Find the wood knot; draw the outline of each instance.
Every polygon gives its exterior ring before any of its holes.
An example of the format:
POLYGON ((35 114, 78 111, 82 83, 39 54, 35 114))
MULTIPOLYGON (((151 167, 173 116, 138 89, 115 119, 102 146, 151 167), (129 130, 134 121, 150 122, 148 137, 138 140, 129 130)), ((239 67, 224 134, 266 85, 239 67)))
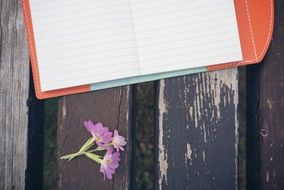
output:
POLYGON ((260 134, 261 132, 262 137, 264 137, 268 136, 268 130, 266 129, 261 129, 260 134))

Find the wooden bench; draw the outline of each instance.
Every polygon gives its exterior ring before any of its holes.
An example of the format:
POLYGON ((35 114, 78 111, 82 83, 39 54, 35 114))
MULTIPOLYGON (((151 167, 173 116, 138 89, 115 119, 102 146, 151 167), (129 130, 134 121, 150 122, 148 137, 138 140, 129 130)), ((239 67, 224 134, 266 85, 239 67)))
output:
MULTIPOLYGON (((171 190, 190 189, 238 189, 238 150, 239 136, 238 129, 240 125, 246 125, 246 186, 248 190, 284 189, 284 116, 284 1, 275 0, 275 28, 272 42, 269 51, 261 64, 246 67, 241 69, 230 69, 162 80, 155 82, 155 125, 154 178, 155 189, 171 190), (245 84, 246 90, 240 89, 239 84, 242 80, 245 84)), ((37 190, 42 188, 43 126, 43 107, 44 101, 39 101, 35 98, 30 73, 29 58, 21 8, 21 0, 5 0, 0 2, 0 159, 0 190, 20 189, 37 190)), ((122 163, 114 178, 111 182, 102 180, 102 175, 90 160, 82 158, 70 162, 58 161, 57 176, 57 189, 87 189, 108 190, 135 189, 135 156, 136 128, 135 124, 136 102, 136 85, 130 85, 101 91, 63 97, 59 98, 58 113, 58 156, 74 151, 83 143, 89 134, 82 128, 82 121, 89 119, 102 122, 113 129, 116 128, 127 137, 128 144, 122 158, 122 163)))

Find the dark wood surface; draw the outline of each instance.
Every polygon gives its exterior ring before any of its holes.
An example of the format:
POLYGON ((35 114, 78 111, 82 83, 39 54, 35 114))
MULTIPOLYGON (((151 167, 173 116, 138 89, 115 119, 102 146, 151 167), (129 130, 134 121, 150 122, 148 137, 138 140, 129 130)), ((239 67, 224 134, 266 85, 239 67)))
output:
POLYGON ((0 3, 0 189, 5 190, 18 189, 16 190, 31 189, 40 189, 42 184, 42 124, 43 111, 42 103, 37 101, 34 97, 32 90, 30 92, 30 75, 29 56, 21 6, 21 0, 1 0, 0 3))
POLYGON ((124 190, 128 188, 132 188, 135 179, 132 172, 133 164, 133 146, 136 144, 132 142, 132 136, 134 128, 132 127, 133 119, 133 89, 129 86, 122 87, 104 90, 60 98, 59 106, 58 141, 58 158, 63 155, 78 151, 82 144, 91 136, 84 127, 82 123, 86 120, 91 120, 95 122, 101 122, 106 126, 113 130, 118 129, 121 134, 127 137, 127 144, 126 149, 122 154, 122 160, 119 168, 116 172, 112 181, 103 181, 103 174, 99 172, 99 166, 93 161, 83 157, 75 159, 70 162, 63 160, 58 160, 58 189, 63 190, 93 189, 116 190, 124 190))
MULTIPOLYGON (((155 172, 157 189, 171 190, 188 189, 237 189, 237 175, 238 123, 237 115, 238 97, 238 73, 236 69, 227 70, 175 78, 160 81, 157 87, 156 149, 155 158, 156 168, 155 172)), ((21 0, 2 0, 0 4, 0 189, 6 190, 17 189, 41 189, 42 181, 42 152, 43 102, 37 101, 34 96, 30 81, 29 58, 21 7, 21 0)), ((133 98, 135 97, 133 87, 128 86, 60 98, 59 104, 58 137, 58 158, 63 155, 77 151, 90 135, 83 126, 83 121, 89 119, 103 123, 112 129, 119 129, 120 133, 127 137, 128 144, 125 151, 122 155, 122 162, 112 181, 103 181, 103 176, 99 171, 99 167, 91 160, 84 158, 75 159, 71 162, 58 160, 58 189, 97 189, 112 190, 134 189, 135 183, 134 162, 134 107, 133 98)), ((280 0, 275 0, 275 29, 271 46, 267 55, 260 65, 249 66, 247 72, 247 189, 254 190, 282 190, 284 186, 284 129, 284 30, 284 2, 280 0)))
POLYGON ((284 106, 284 16, 283 12, 284 8, 284 1, 280 0, 275 0, 275 25, 272 43, 266 56, 262 63, 259 65, 249 66, 247 69, 247 142, 248 140, 247 149, 247 189, 254 190, 280 190, 284 189, 284 106))
POLYGON ((221 190, 236 189, 237 185, 237 172, 238 124, 237 116, 238 94, 238 74, 237 69, 230 69, 221 71, 204 73, 184 77, 162 80, 159 82, 157 100, 157 123, 156 138, 158 139, 156 143, 157 176, 156 189, 170 190, 191 189, 197 190, 202 189, 206 190, 215 189, 221 190))

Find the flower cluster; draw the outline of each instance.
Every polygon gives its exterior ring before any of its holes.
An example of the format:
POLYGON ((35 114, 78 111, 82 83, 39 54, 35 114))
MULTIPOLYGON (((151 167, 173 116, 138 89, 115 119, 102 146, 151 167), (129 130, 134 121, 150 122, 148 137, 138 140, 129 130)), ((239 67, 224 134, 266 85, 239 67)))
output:
POLYGON ((120 150, 124 152, 124 147, 126 144, 125 137, 119 135, 118 131, 115 129, 113 134, 108 128, 99 123, 94 124, 91 120, 84 122, 85 128, 91 133, 92 137, 88 139, 86 143, 82 146, 78 152, 61 157, 61 159, 66 159, 69 161, 73 159, 78 156, 84 155, 100 164, 100 171, 104 176, 104 180, 106 176, 108 180, 111 179, 116 170, 119 166, 120 156, 120 150), (105 151, 104 157, 96 153, 101 151, 105 151), (92 148, 96 145, 96 148, 92 148))

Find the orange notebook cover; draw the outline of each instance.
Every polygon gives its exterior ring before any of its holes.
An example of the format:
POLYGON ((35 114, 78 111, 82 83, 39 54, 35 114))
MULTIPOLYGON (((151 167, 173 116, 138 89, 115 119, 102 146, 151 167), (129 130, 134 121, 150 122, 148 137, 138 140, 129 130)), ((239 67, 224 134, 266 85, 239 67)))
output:
POLYGON ((22 0, 25 23, 28 39, 31 61, 35 90, 37 98, 42 99, 79 93, 100 89, 146 81, 159 79, 205 71, 209 71, 234 67, 243 65, 259 63, 263 58, 268 49, 272 37, 274 21, 274 0, 268 0, 257 1, 253 0, 235 0, 234 3, 241 49, 243 59, 240 61, 220 64, 212 62, 212 66, 208 66, 178 71, 167 72, 156 74, 152 74, 144 76, 133 77, 129 77, 122 79, 83 85, 55 90, 45 91, 42 90, 40 80, 37 50, 36 48, 34 28, 32 18, 32 12, 29 0, 22 0))

